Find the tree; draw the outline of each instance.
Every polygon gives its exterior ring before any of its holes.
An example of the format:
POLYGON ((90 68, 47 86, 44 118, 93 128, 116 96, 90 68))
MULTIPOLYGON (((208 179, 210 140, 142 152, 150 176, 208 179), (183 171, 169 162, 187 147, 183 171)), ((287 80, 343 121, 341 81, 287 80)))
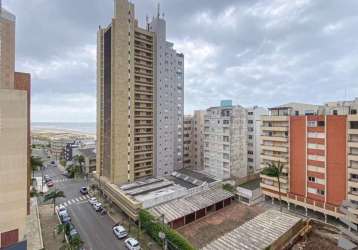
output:
POLYGON ((85 159, 83 155, 78 155, 74 156, 74 159, 76 163, 78 163, 81 170, 81 174, 83 171, 83 164, 85 163, 85 159))
POLYGON ((79 236, 76 236, 71 239, 70 239, 68 243, 64 244, 60 249, 61 250, 76 250, 80 249, 83 245, 84 243, 79 236))
POLYGON ((67 223, 65 224, 58 224, 56 227, 57 234, 59 234, 63 233, 64 238, 63 241, 64 243, 66 240, 65 235, 69 233, 70 227, 71 226, 67 223))
POLYGON ((268 166, 262 170, 264 171, 260 172, 264 175, 277 178, 279 193, 280 212, 282 212, 281 193, 281 187, 280 176, 282 175, 282 171, 284 166, 281 162, 271 162, 267 164, 268 166))
POLYGON ((42 158, 31 156, 31 162, 32 174, 32 178, 34 178, 34 172, 36 171, 43 166, 43 161, 40 159, 42 158))
POLYGON ((56 189, 52 191, 44 196, 44 202, 51 200, 52 200, 53 203, 54 215, 55 213, 56 199, 58 198, 65 197, 65 196, 64 192, 56 189))

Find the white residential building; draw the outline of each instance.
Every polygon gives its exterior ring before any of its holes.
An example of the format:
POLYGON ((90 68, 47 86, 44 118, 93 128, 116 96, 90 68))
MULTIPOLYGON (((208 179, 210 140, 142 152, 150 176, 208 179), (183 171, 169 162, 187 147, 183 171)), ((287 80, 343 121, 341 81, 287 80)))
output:
POLYGON ((231 101, 222 101, 221 106, 209 108, 205 114, 204 129, 204 172, 213 177, 222 180, 233 178, 239 178, 246 177, 248 173, 247 166, 247 114, 246 109, 241 106, 232 106, 231 101))
POLYGON ((156 157, 154 170, 157 177, 171 174, 175 170, 177 170, 183 167, 183 131, 184 87, 184 55, 176 52, 172 44, 166 40, 166 23, 164 19, 160 17, 158 9, 158 15, 148 25, 150 31, 155 32, 156 36, 156 56, 157 60, 156 65, 156 82, 157 80, 156 94, 156 157))
POLYGON ((261 169, 261 156, 260 158, 261 150, 261 115, 268 115, 268 110, 264 108, 255 106, 253 107, 246 108, 247 112, 248 122, 247 128, 248 127, 247 152, 248 173, 253 174, 259 172, 261 169))

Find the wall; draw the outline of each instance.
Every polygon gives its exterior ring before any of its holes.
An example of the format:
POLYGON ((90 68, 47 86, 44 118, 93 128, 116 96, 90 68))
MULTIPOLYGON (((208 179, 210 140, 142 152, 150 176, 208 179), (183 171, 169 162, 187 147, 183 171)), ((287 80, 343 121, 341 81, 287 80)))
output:
POLYGON ((26 91, 0 89, 0 165, 1 169, 0 176, 0 186, 1 194, 0 205, 1 209, 0 218, 0 232, 5 232, 19 228, 19 240, 23 239, 26 215, 27 215, 27 201, 28 173, 28 119, 28 108, 27 106, 28 100, 26 91))
POLYGON ((327 118, 327 146, 326 150, 327 154, 326 162, 327 168, 327 203, 335 205, 340 205, 342 201, 346 199, 346 180, 347 176, 346 149, 347 144, 346 134, 347 124, 346 120, 346 116, 340 116, 329 115, 327 118))
POLYGON ((306 121, 306 116, 290 116, 290 134, 289 132, 290 139, 290 172, 289 170, 290 176, 290 192, 297 195, 304 196, 306 195, 306 187, 305 189, 306 181, 306 121))

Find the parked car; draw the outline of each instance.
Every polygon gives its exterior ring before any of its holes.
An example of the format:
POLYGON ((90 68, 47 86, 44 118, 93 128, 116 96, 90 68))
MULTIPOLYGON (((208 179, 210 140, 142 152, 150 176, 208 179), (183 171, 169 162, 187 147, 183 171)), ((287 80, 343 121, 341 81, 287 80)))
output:
POLYGON ((64 224, 71 222, 71 218, 67 213, 66 211, 66 214, 64 214, 61 216, 60 217, 61 222, 64 224))
POLYGON ((92 197, 88 199, 88 202, 92 205, 95 203, 97 203, 97 201, 96 197, 92 197))
POLYGON ((106 215, 107 214, 107 210, 105 208, 101 207, 98 212, 102 215, 106 215))
POLYGON ((57 210, 57 211, 60 217, 61 216, 64 214, 67 214, 68 216, 67 209, 62 205, 60 205, 57 210))
POLYGON ((71 239, 79 235, 78 232, 72 223, 69 223, 69 234, 68 232, 69 239, 71 239))
POLYGON ((88 190, 87 187, 82 187, 80 188, 80 192, 83 196, 84 195, 88 194, 88 190))
POLYGON ((49 187, 53 187, 54 185, 53 181, 51 180, 47 182, 47 186, 49 187))
POLYGON ((112 228, 113 232, 118 239, 120 239, 125 238, 128 234, 124 227, 120 225, 116 225, 118 226, 115 226, 112 228))
POLYGON ((139 250, 141 249, 139 243, 136 239, 132 238, 129 238, 125 240, 125 244, 126 248, 128 248, 130 250, 139 250))
POLYGON ((95 211, 99 212, 102 208, 103 210, 102 204, 99 202, 95 203, 94 202, 93 206, 95 210, 95 211))

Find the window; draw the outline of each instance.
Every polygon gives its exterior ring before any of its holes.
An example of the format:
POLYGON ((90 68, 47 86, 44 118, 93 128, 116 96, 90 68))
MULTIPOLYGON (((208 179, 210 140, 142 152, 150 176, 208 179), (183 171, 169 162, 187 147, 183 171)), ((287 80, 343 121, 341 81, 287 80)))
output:
POLYGON ((248 112, 248 115, 253 115, 253 112, 248 112))
POLYGON ((325 195, 325 191, 323 190, 317 190, 317 194, 322 195, 322 196, 325 195))
POLYGON ((317 127, 317 121, 308 121, 308 122, 307 126, 310 127, 317 127))
POLYGON ((253 124, 253 120, 248 120, 248 124, 253 124))
POLYGON ((249 155, 253 155, 253 151, 249 151, 247 152, 249 155))
POLYGON ((317 123, 318 127, 324 127, 325 125, 325 121, 318 121, 317 123))
POLYGON ((299 111, 295 111, 295 116, 298 116, 299 115, 299 111))
POLYGON ((338 115, 338 111, 337 110, 333 110, 333 115, 338 115))
POLYGON ((223 124, 229 124, 229 120, 223 120, 223 124))
POLYGON ((356 115, 357 114, 357 110, 356 109, 352 109, 350 113, 352 115, 356 115))
POLYGON ((253 137, 254 136, 250 135, 249 134, 248 139, 252 139, 253 137))
POLYGON ((315 182, 315 177, 313 177, 309 176, 308 179, 308 181, 313 182, 315 182))

